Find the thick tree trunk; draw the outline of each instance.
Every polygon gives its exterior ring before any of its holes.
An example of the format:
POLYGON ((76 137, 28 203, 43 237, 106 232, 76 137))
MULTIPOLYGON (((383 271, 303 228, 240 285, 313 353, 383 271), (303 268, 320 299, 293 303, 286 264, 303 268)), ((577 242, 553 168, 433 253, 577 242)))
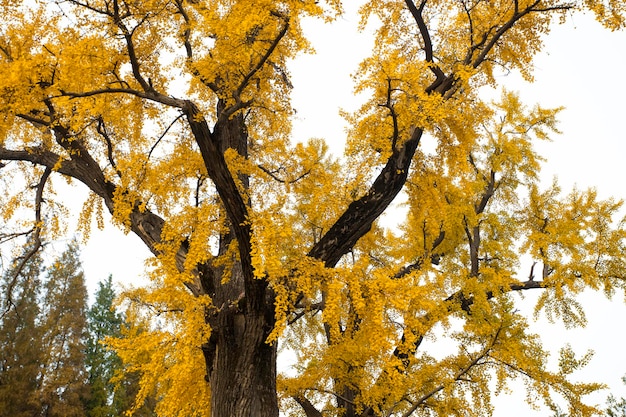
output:
MULTIPOLYGON (((276 344, 268 345, 267 340, 275 325, 274 300, 271 291, 263 280, 256 281, 252 287, 255 294, 248 294, 244 292, 243 276, 239 262, 234 262, 231 278, 217 286, 213 298, 216 309, 210 309, 207 318, 212 330, 210 339, 203 348, 206 361, 208 378, 211 388, 211 417, 279 417, 276 388, 276 367, 277 353, 276 344), (251 299, 263 299, 263 303, 250 303, 251 299)), ((214 270, 214 280, 222 280, 223 270, 214 270)), ((230 240, 229 235, 225 235, 225 241, 230 240)))
MULTIPOLYGON (((273 295, 265 280, 253 278, 249 253, 242 253, 242 248, 249 246, 249 230, 242 224, 236 224, 238 218, 226 209, 228 215, 229 231, 220 236, 219 256, 228 256, 231 245, 238 244, 238 256, 233 256, 230 266, 210 267, 202 272, 208 273, 202 281, 205 292, 211 296, 214 308, 207 310, 207 318, 212 330, 210 340, 203 346, 211 392, 211 417, 278 417, 279 413, 276 386, 276 363, 277 353, 276 344, 270 345, 266 341, 275 324, 273 295)), ((248 138, 243 114, 237 114, 217 124, 210 139, 222 155, 230 148, 235 150, 246 159, 248 155, 248 138)), ((247 175, 239 174, 238 179, 244 187, 243 195, 235 195, 235 190, 224 187, 220 196, 226 207, 228 199, 236 200, 247 207, 240 207, 243 213, 250 203, 246 195, 249 184, 247 175)), ((210 175, 216 168, 211 165, 214 161, 206 157, 207 169, 210 175)), ((224 103, 220 101, 217 106, 218 116, 224 110, 224 103)), ((212 177, 219 188, 220 182, 212 177)))
POLYGON ((215 356, 213 363, 213 370, 210 378, 211 392, 211 417, 279 417, 276 390, 276 345, 266 344, 268 325, 266 318, 253 314, 244 314, 236 308, 229 311, 220 314, 215 356))

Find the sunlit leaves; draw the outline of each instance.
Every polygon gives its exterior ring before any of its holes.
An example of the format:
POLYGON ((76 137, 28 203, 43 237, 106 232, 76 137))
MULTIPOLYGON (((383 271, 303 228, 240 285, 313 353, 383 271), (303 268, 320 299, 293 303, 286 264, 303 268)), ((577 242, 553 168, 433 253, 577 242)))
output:
MULTIPOLYGON (((557 183, 546 187, 539 172, 543 160, 533 146, 557 133, 558 109, 525 106, 517 94, 505 90, 495 103, 483 99, 483 87, 496 87, 499 72, 517 71, 532 80, 532 61, 552 23, 576 6, 556 1, 428 1, 372 0, 362 5, 362 16, 377 26, 374 50, 355 72, 356 92, 367 98, 356 111, 345 116, 350 125, 345 156, 330 155, 324 138, 292 143, 289 60, 311 49, 302 29, 303 18, 332 19, 341 9, 340 1, 209 0, 70 1, 33 3, 33 10, 3 2, 2 16, 7 22, 0 35, 0 91, 0 172, 11 193, 0 196, 2 219, 17 228, 0 231, 3 241, 45 226, 45 237, 59 237, 65 217, 50 186, 38 187, 45 168, 77 179, 91 190, 77 223, 85 236, 94 218, 101 227, 103 208, 110 211, 114 223, 137 234, 155 255, 146 271, 152 285, 124 293, 130 317, 125 339, 111 341, 130 371, 139 372, 142 386, 136 405, 153 395, 160 399, 157 411, 163 415, 209 415, 211 398, 206 377, 211 372, 210 337, 241 329, 222 317, 253 321, 263 316, 263 335, 253 343, 281 343, 294 350, 298 362, 280 382, 281 395, 330 415, 490 415, 492 386, 503 392, 516 377, 526 382, 531 404, 538 398, 550 405, 556 391, 582 416, 593 412, 581 399, 599 386, 571 383, 571 371, 585 364, 564 350, 559 371, 549 371, 545 351, 515 307, 511 291, 542 290, 537 309, 569 326, 584 325, 584 309, 574 300, 584 289, 601 289, 609 296, 624 286, 624 224, 616 220, 621 202, 600 199, 594 190, 561 191, 557 183), (333 260, 310 249, 324 241, 329 249, 354 230, 361 228, 333 260), (402 192, 403 203, 385 219, 375 219, 396 196, 388 191, 402 192), (43 206, 45 216, 22 217, 25 208, 38 213, 43 206), (33 199, 38 189, 46 198, 33 199)), ((611 29, 623 25, 621 3, 588 1, 580 7, 590 8, 611 29)))
POLYGON ((626 8, 622 2, 614 0, 585 0, 584 3, 586 7, 593 11, 596 15, 597 20, 601 22, 606 27, 612 30, 620 29, 623 28, 626 20, 626 8))
MULTIPOLYGON (((159 284, 159 291, 139 290, 131 291, 126 295, 133 303, 128 311, 129 327, 123 328, 123 338, 107 340, 107 344, 113 347, 126 365, 124 373, 138 373, 140 388, 133 410, 139 409, 148 396, 159 395, 163 399, 157 403, 156 411, 161 415, 184 416, 209 416, 210 392, 207 385, 199 382, 204 380, 205 372, 202 356, 199 348, 210 331, 204 322, 204 310, 209 307, 206 300, 195 298, 180 289, 180 283, 166 281, 159 284)), ((124 375, 120 375, 113 381, 122 379, 124 375)))

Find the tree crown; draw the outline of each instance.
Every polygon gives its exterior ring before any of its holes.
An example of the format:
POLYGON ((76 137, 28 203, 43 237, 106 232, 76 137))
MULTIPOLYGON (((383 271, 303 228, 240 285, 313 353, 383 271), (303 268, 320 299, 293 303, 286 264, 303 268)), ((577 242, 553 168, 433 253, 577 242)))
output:
POLYGON ((480 88, 497 85, 495 74, 505 67, 532 79, 531 64, 552 24, 576 10, 591 10, 609 30, 623 27, 625 4, 616 0, 572 3, 546 0, 484 1, 366 1, 361 9, 363 23, 376 19, 375 47, 355 73, 356 91, 369 97, 357 111, 346 116, 350 124, 344 157, 331 156, 323 139, 292 143, 289 61, 310 49, 301 26, 303 18, 331 19, 341 13, 339 1, 101 0, 34 1, 29 5, 3 0, 0 18, 9 22, 0 33, 0 114, 0 173, 9 193, 0 197, 0 214, 6 225, 0 232, 0 243, 32 233, 37 247, 64 232, 63 195, 55 195, 52 183, 58 177, 74 179, 90 190, 77 223, 86 236, 94 219, 101 225, 105 208, 115 224, 137 235, 156 257, 149 271, 153 286, 128 292, 130 319, 136 323, 115 346, 121 358, 143 374, 138 406, 152 389, 160 390, 159 413, 166 415, 203 415, 210 407, 209 385, 221 335, 239 334, 238 319, 220 320, 227 315, 262 321, 264 344, 281 338, 299 352, 297 375, 278 379, 282 397, 310 417, 328 413, 352 415, 485 415, 491 412, 490 383, 501 390, 511 378, 526 378, 529 390, 551 405, 554 392, 566 397, 572 414, 589 415, 595 410, 581 401, 599 385, 572 383, 568 376, 586 362, 564 348, 558 371, 549 371, 541 344, 515 309, 513 293, 533 289, 543 290, 537 308, 572 325, 584 324, 584 316, 573 298, 587 287, 611 293, 623 287, 625 229, 617 217, 621 202, 599 199, 593 190, 575 190, 562 196, 558 183, 543 189, 539 183, 540 158, 532 144, 557 132, 557 109, 525 106, 516 94, 503 90, 500 100, 490 102, 481 97, 480 88), (402 190, 406 196, 406 215, 394 231, 377 221, 402 190), (438 333, 443 328, 458 352, 442 359, 435 358, 422 342, 438 333), (528 276, 518 271, 523 255, 535 260, 528 276), (436 139, 432 153, 419 147, 424 134, 436 139))

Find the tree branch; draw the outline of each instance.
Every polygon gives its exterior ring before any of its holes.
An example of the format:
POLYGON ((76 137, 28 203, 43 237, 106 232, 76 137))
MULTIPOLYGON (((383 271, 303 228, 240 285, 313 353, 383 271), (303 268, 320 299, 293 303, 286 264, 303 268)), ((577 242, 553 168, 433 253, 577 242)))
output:
POLYGON ((340 217, 309 252, 309 256, 324 262, 327 267, 334 267, 343 255, 349 252, 359 239, 369 231, 373 222, 380 216, 400 191, 407 179, 411 161, 422 136, 423 130, 419 128, 415 128, 410 138, 398 149, 394 149, 385 166, 365 195, 357 200, 352 202, 340 217))
POLYGON ((551 7, 541 8, 536 8, 541 2, 541 0, 537 0, 520 11, 517 6, 511 18, 496 30, 492 38, 488 42, 487 40, 491 30, 485 33, 482 40, 476 47, 472 46, 468 55, 465 60, 465 64, 477 68, 480 64, 484 62, 488 54, 504 34, 508 31, 524 16, 534 12, 543 12, 559 10, 568 10, 573 6, 567 5, 559 5, 551 7), (473 52, 482 47, 482 51, 472 61, 473 52))
POLYGON ((7 307, 1 316, 4 316, 14 304, 12 300, 12 293, 14 288, 17 283, 18 278, 28 263, 39 250, 42 246, 41 235, 41 231, 44 223, 41 214, 41 207, 44 200, 43 197, 43 192, 47 181, 53 169, 46 167, 41 177, 39 182, 36 186, 35 203, 35 214, 34 225, 30 232, 32 236, 29 242, 31 246, 24 255, 22 255, 20 260, 12 272, 12 276, 9 280, 6 292, 7 294, 7 307))
POLYGON ((302 408, 305 413, 306 417, 323 417, 323 414, 315 408, 311 402, 303 395, 302 395, 292 397, 302 408))
POLYGON ((295 179, 287 180, 281 178, 276 175, 276 169, 275 171, 271 171, 263 166, 263 165, 258 164, 257 167, 266 174, 274 180, 282 184, 293 184, 304 178, 310 174, 312 170, 308 170, 301 174, 297 177, 295 179))
POLYGON ((191 21, 189 16, 183 5, 183 0, 175 0, 176 7, 183 18, 185 22, 186 27, 182 33, 183 41, 183 45, 184 45, 187 57, 190 61, 193 57, 193 51, 190 40, 191 35, 191 31, 190 27, 191 21))
MULTIPOLYGON (((69 2, 78 6, 85 8, 98 14, 101 14, 107 16, 112 17, 112 13, 108 10, 102 10, 92 6, 87 2, 83 2, 76 0, 69 0, 69 2)), ((106 4, 107 4, 108 7, 108 1, 106 4)))
POLYGON ((148 15, 145 15, 142 19, 132 31, 129 31, 123 21, 125 16, 120 16, 117 0, 114 0, 114 11, 112 17, 116 25, 122 32, 126 43, 126 47, 133 75, 133 76, 137 81, 145 92, 155 93, 156 91, 150 82, 146 81, 141 72, 139 59, 136 54, 134 43, 132 38, 135 30, 147 19, 148 15))
MULTIPOLYGON (((186 27, 183 31, 182 35, 183 41, 183 45, 185 49, 187 57, 190 63, 193 63, 194 51, 191 42, 191 19, 184 7, 183 0, 175 0, 178 11, 182 16, 185 23, 186 27)), ((193 68, 191 70, 193 75, 198 77, 202 83, 215 93, 217 93, 219 89, 215 82, 209 81, 202 76, 197 69, 193 68)))
POLYGON ((289 28, 289 18, 280 16, 284 21, 284 25, 272 42, 270 46, 265 53, 257 63, 249 72, 244 78, 239 86, 236 91, 237 96, 241 94, 248 84, 251 79, 265 64, 269 59, 280 42, 286 34, 289 28))
POLYGON ((96 129, 97 133, 104 139, 107 147, 107 157, 112 168, 115 170, 119 177, 121 177, 121 173, 118 169, 113 156, 113 146, 112 141, 108 132, 103 119, 100 115, 98 118, 98 123, 96 129))
POLYGON ((480 201, 475 205, 475 213, 479 214, 483 213, 488 203, 493 196, 497 187, 496 184, 496 173, 491 169, 487 184, 483 194, 480 201))
MULTIPOLYGON (((484 347, 482 351, 472 359, 470 361, 465 367, 457 372, 452 380, 454 382, 462 381, 467 374, 485 358, 488 357, 489 353, 495 345, 499 337, 502 328, 500 327, 488 345, 484 347)), ((422 396, 416 401, 413 404, 403 415, 403 417, 409 417, 430 398, 437 393, 445 388, 447 384, 441 384, 422 396)))
POLYGON ((392 92, 393 90, 392 85, 392 81, 389 77, 387 80, 387 99, 385 104, 381 104, 381 106, 386 108, 389 110, 389 114, 392 119, 393 126, 392 145, 392 150, 395 149, 397 143, 399 138, 398 116, 393 105, 392 92))
POLYGON ((251 257, 251 227, 248 217, 248 206, 238 189, 218 144, 218 140, 211 132, 207 122, 196 105, 192 101, 187 101, 184 111, 195 139, 200 149, 208 176, 213 182, 222 202, 238 243, 239 258, 241 263, 247 297, 251 297, 249 300, 258 306, 265 301, 256 287, 260 284, 266 285, 265 280, 255 280, 251 257))
POLYGON ((424 44, 425 60, 430 63, 429 68, 434 74, 436 77, 437 82, 441 82, 445 77, 445 75, 441 69, 434 63, 433 46, 428 27, 423 17, 423 11, 428 0, 422 0, 418 8, 412 0, 405 0, 405 3, 415 20, 424 44))
MULTIPOLYGON (((394 279, 398 279, 402 278, 412 272, 418 270, 420 270, 424 263, 425 257, 420 257, 417 261, 412 264, 402 267, 393 277, 394 279)), ((436 249, 443 241, 445 238, 445 231, 441 229, 440 233, 431 246, 429 253, 430 260, 432 264, 438 264, 442 255, 441 253, 433 253, 436 249)))
MULTIPOLYGON (((424 335, 412 329, 405 329, 401 337, 400 342, 394 350, 392 355, 401 360, 404 368, 398 367, 395 369, 399 372, 405 372, 410 363, 409 357, 415 355, 424 338, 424 335), (407 341, 409 336, 409 332, 413 341, 411 346, 405 347, 407 341)), ((497 292, 491 291, 486 291, 484 296, 489 300, 500 294, 512 291, 520 291, 545 288, 544 282, 529 280, 524 282, 514 281, 507 285, 500 287, 497 292)), ((452 312, 459 307, 468 314, 471 314, 471 307, 475 300, 474 296, 465 294, 463 290, 459 290, 444 300, 447 306, 447 311, 452 312)), ((421 318, 422 323, 428 323, 434 319, 431 313, 426 313, 421 318)))
POLYGON ((226 108, 219 114, 216 126, 228 119, 237 111, 250 105, 251 101, 241 101, 241 95, 255 74, 266 64, 276 48, 287 32, 289 28, 289 18, 279 15, 279 16, 285 22, 282 28, 272 42, 270 46, 265 53, 243 78, 237 89, 233 92, 234 104, 226 108))
POLYGON ((126 94, 149 100, 172 107, 182 109, 185 107, 185 100, 179 99, 161 94, 154 90, 146 92, 130 88, 105 88, 84 92, 73 92, 61 90, 61 94, 57 97, 82 98, 105 94, 113 94, 115 93, 126 94))
MULTIPOLYGON (((352 202, 328 231, 309 251, 308 256, 323 261, 326 267, 334 267, 344 254, 348 253, 360 238, 370 230, 372 224, 384 211, 404 186, 409 172, 411 161, 419 144, 424 129, 416 125, 409 137, 399 149, 394 149, 386 164, 364 196, 352 202)), ((446 100, 454 92, 454 88, 457 78, 454 73, 447 76, 437 73, 437 79, 423 90, 428 94, 441 94, 446 100)), ((423 0, 419 8, 410 0, 405 0, 419 26, 425 24, 421 14, 426 1, 423 0)), ((501 37, 506 31, 528 11, 518 16, 498 31, 497 38, 501 37)), ((493 41, 480 57, 483 61, 497 40, 493 41)), ((429 38, 426 30, 421 36, 429 38)))
MULTIPOLYGON (((107 180, 98 164, 83 145, 80 139, 73 137, 69 131, 60 124, 56 124, 53 129, 58 143, 67 150, 71 159, 66 159, 53 152, 38 148, 16 151, 0 147, 0 160, 26 161, 43 166, 48 170, 53 170, 67 176, 75 179, 84 184, 93 192, 102 198, 110 213, 114 214, 114 203, 113 199, 117 188, 115 184, 107 180)), ((165 224, 165 220, 148 210, 139 208, 143 205, 136 201, 130 215, 130 223, 131 229, 146 245, 154 255, 161 255, 157 245, 161 242, 161 231, 165 224)), ((187 253, 187 248, 184 241, 176 255, 176 264, 180 271, 184 271, 184 263, 187 253)), ((187 287, 195 294, 200 294, 200 285, 188 283, 187 287)))
MULTIPOLYGON (((484 295, 488 301, 497 295, 513 291, 520 291, 532 289, 541 289, 546 287, 542 281, 527 280, 522 282, 518 281, 514 281, 507 285, 499 287, 497 291, 486 291, 484 295)), ((455 305, 460 305, 461 309, 468 314, 471 314, 471 307, 474 303, 475 299, 473 295, 467 296, 463 290, 459 290, 445 299, 445 303, 449 303, 448 311, 452 311, 455 305)))

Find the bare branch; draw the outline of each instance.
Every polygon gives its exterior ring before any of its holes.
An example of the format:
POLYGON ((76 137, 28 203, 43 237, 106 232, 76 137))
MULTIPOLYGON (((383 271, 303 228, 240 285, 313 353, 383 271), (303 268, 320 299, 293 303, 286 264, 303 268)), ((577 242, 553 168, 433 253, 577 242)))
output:
MULTIPOLYGON (((483 348, 475 357, 471 359, 467 365, 456 373, 452 381, 457 382, 464 380, 465 375, 466 375, 484 359, 487 358, 497 341, 502 329, 500 327, 488 345, 483 348)), ((446 384, 441 384, 420 397, 403 415, 403 417, 409 417, 430 398, 445 388, 446 384)))
POLYGON ((471 13, 471 8, 467 8, 467 3, 466 1, 462 1, 463 7, 467 17, 468 21, 469 29, 470 45, 474 46, 474 32, 473 21, 471 13))
POLYGON ((299 181, 307 176, 311 173, 311 170, 308 170, 301 174, 297 177, 294 179, 290 180, 286 180, 281 178, 277 176, 275 171, 271 171, 263 166, 261 165, 257 165, 257 167, 263 171, 266 174, 276 181, 283 184, 293 184, 299 181))
POLYGON ((151 147, 149 151, 146 159, 149 160, 152 154, 158 145, 165 136, 178 120, 185 116, 184 113, 181 113, 170 123, 159 137, 152 147, 151 147))
POLYGON ((131 66, 133 76, 145 92, 155 92, 155 90, 150 82, 147 81, 142 75, 140 67, 141 65, 136 54, 134 43, 132 38, 135 30, 147 19, 147 15, 143 18, 137 26, 130 31, 123 22, 124 16, 119 15, 119 10, 117 0, 114 0, 114 9, 112 17, 118 28, 122 31, 126 44, 126 48, 131 66))
POLYGON ((115 161, 113 157, 113 146, 112 141, 104 123, 103 117, 102 119, 101 115, 98 119, 98 123, 96 129, 97 133, 101 135, 105 141, 107 148, 107 157, 110 163, 113 168, 117 173, 119 177, 121 177, 121 173, 118 169, 116 165, 115 161))
POLYGON ((8 242, 12 240, 17 239, 21 237, 26 236, 32 233, 34 229, 30 229, 25 231, 18 232, 4 233, 0 234, 0 244, 8 242))
MULTIPOLYGON (((107 16, 112 17, 112 13, 107 9, 108 10, 103 10, 96 8, 92 6, 87 2, 83 2, 76 0, 69 0, 70 3, 78 6, 83 7, 98 14, 101 14, 107 16)), ((108 7, 108 2, 107 5, 108 7)))
POLYGON ((126 94, 153 101, 172 107, 183 109, 186 104, 185 100, 179 99, 161 94, 153 90, 147 92, 129 88, 106 88, 84 92, 80 92, 61 91, 61 94, 57 97, 64 97, 77 98, 88 97, 105 94, 112 94, 117 93, 126 94))
POLYGON ((386 108, 389 110, 389 115, 392 119, 393 128, 392 141, 392 150, 396 148, 399 137, 398 116, 393 105, 392 92, 393 90, 392 85, 392 81, 389 77, 387 80, 387 94, 386 103, 379 105, 386 108))
POLYGON ((49 127, 50 123, 50 122, 46 120, 36 116, 32 114, 24 114, 20 113, 16 115, 22 119, 29 122, 34 126, 38 128, 41 127, 49 127))
POLYGON ((183 0, 175 0, 176 7, 183 18, 186 26, 182 34, 183 39, 183 43, 185 48, 188 60, 193 58, 193 51, 190 40, 191 35, 191 31, 190 27, 191 21, 189 16, 183 5, 183 0))
POLYGON ((423 17, 423 11, 428 0, 422 0, 419 6, 416 6, 413 0, 405 0, 405 3, 417 23, 424 44, 425 60, 431 64, 429 67, 436 77, 438 82, 443 81, 445 75, 441 69, 434 62, 433 47, 430 35, 429 30, 423 17))
POLYGON ((29 241, 30 248, 19 259, 19 261, 13 270, 7 288, 7 307, 2 316, 6 314, 14 304, 12 300, 12 293, 20 275, 28 263, 42 247, 41 232, 44 222, 42 221, 41 208, 43 201, 43 194, 46 183, 52 171, 50 167, 46 167, 41 177, 39 182, 36 186, 35 203, 35 216, 33 229, 31 230, 32 235, 29 241))

